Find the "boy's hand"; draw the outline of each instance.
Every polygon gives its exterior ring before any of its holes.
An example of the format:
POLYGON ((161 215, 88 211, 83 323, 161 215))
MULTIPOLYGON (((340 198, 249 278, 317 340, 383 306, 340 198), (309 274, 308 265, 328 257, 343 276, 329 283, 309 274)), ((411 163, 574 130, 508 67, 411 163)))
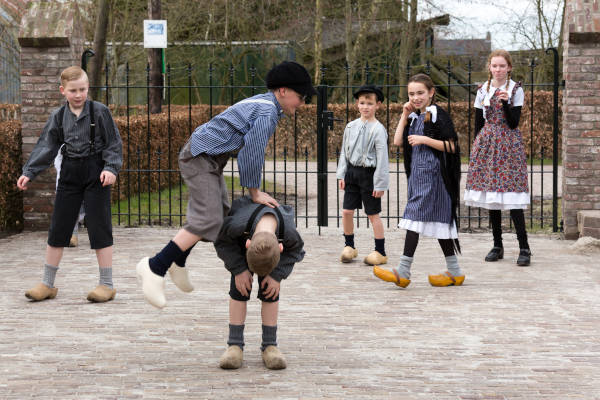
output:
POLYGON ((374 190, 372 194, 373 197, 378 198, 382 197, 384 193, 384 191, 376 191, 374 190))
POLYGON ((100 175, 100 180, 102 183, 102 187, 114 184, 116 180, 116 176, 111 172, 104 169, 100 175))
POLYGON ((339 182, 339 186, 340 190, 345 190, 345 181, 344 179, 340 179, 339 182))
POLYGON ((237 289, 243 296, 248 297, 251 291, 252 287, 252 275, 249 270, 245 270, 245 271, 235 276, 235 285, 237 289))
POLYGON ((261 286, 265 295, 265 298, 270 299, 275 299, 279 295, 280 287, 280 283, 268 275, 263 280, 261 286))
POLYGON ((23 175, 19 177, 17 183, 17 187, 21 190, 27 190, 27 184, 30 180, 29 178, 23 175))
POLYGON ((254 188, 250 188, 249 190, 253 202, 259 204, 263 204, 268 206, 272 208, 278 207, 279 205, 280 204, 276 200, 266 193, 254 188))

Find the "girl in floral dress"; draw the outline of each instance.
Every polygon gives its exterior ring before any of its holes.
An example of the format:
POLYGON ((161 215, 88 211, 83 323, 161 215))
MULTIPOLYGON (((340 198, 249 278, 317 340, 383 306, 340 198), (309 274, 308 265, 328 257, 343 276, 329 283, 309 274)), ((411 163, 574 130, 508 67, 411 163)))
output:
POLYGON ((442 286, 461 285, 466 277, 459 267, 455 251, 460 252, 457 229, 457 209, 459 197, 460 167, 460 156, 457 136, 451 118, 445 110, 432 103, 435 91, 431 78, 424 74, 417 74, 409 79, 408 86, 409 101, 403 105, 403 112, 394 139, 394 144, 403 146, 404 165, 408 180, 408 200, 404 214, 399 226, 407 231, 402 255, 398 267, 388 270, 375 266, 373 272, 375 276, 385 281, 392 282, 401 287, 407 287, 410 282, 410 270, 420 235, 437 238, 445 257, 447 271, 436 275, 429 275, 429 281, 432 286, 442 286))
POLYGON ((464 200, 466 205, 488 209, 493 232, 494 244, 484 261, 496 261, 504 257, 501 222, 501 210, 509 210, 516 230, 520 251, 517 263, 520 267, 530 265, 531 253, 528 243, 523 209, 526 209, 530 201, 527 173, 526 157, 521 134, 518 128, 521 110, 524 100, 524 93, 520 84, 510 79, 512 61, 509 53, 504 50, 494 50, 488 58, 489 79, 478 89, 475 101, 475 131, 476 137, 471 152, 464 200))

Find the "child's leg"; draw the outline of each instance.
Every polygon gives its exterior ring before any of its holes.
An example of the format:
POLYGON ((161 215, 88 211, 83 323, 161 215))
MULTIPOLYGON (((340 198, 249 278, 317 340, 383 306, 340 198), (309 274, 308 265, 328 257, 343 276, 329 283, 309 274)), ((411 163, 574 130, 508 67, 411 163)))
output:
POLYGON ((353 222, 354 210, 342 209, 342 221, 343 229, 345 240, 345 245, 355 248, 354 240, 353 227, 354 229, 353 222))
POLYGON ((116 290, 113 288, 112 271, 113 245, 98 249, 96 249, 96 255, 98 262, 100 275, 99 279, 99 283, 97 287, 88 293, 87 300, 93 302, 100 303, 109 301, 115 298, 116 290))
POLYGON ((113 288, 112 273, 113 246, 109 246, 104 248, 96 250, 96 255, 99 267, 100 272, 100 276, 99 285, 103 285, 108 287, 111 289, 113 288))
POLYGON ((64 247, 53 247, 47 244, 45 259, 44 273, 44 277, 42 282, 49 288, 53 288, 56 274, 59 267, 58 267, 62 258, 64 247))
POLYGON ((276 346, 277 344, 276 335, 277 329, 278 313, 278 309, 279 301, 271 302, 263 301, 261 309, 262 325, 262 341, 261 350, 264 351, 267 346, 271 345, 276 346))
POLYGON ((447 270, 455 277, 464 275, 462 271, 459 266, 457 257, 455 254, 453 239, 437 239, 443 251, 446 261, 447 266, 447 270))
POLYGON ((164 277, 171 266, 173 262, 179 261, 178 262, 184 265, 190 250, 197 242, 201 240, 201 237, 190 232, 183 228, 177 232, 177 233, 173 239, 158 253, 148 261, 151 271, 157 275, 164 277))
POLYGON ((247 302, 235 300, 230 298, 229 305, 229 338, 227 344, 230 346, 234 345, 239 346, 242 350, 244 347, 244 329, 247 310, 247 302))
POLYGON ((510 214, 514 224, 520 249, 529 249, 528 239, 527 235, 526 228, 524 213, 522 209, 511 209, 510 214))
POLYGON ((494 243, 494 247, 502 248, 503 246, 502 236, 501 215, 501 210, 489 210, 489 219, 492 226, 492 230, 494 243))
POLYGON ((501 214, 501 210, 489 210, 489 217, 492 228, 494 243, 493 247, 485 257, 485 261, 496 261, 503 258, 503 246, 502 237, 501 214))
POLYGON ((274 370, 285 369, 287 365, 285 358, 277 346, 277 322, 279 301, 273 301, 271 302, 263 300, 262 303, 261 313, 262 319, 262 339, 261 348, 263 361, 266 367, 274 370))
POLYGON ((385 248, 384 229, 382 221, 380 217, 379 213, 377 214, 369 215, 368 217, 372 225, 374 234, 375 244, 375 250, 379 252, 381 255, 386 256, 385 248))
POLYGON ((403 254, 400 258, 400 262, 397 269, 399 276, 409 280, 411 275, 410 271, 413 261, 413 257, 417 247, 419 239, 419 234, 413 231, 407 230, 406 234, 403 254))
POLYGON ((227 342, 228 347, 221 357, 219 362, 219 366, 224 369, 236 369, 241 367, 243 360, 244 336, 245 321, 246 317, 248 296, 242 295, 238 290, 235 284, 235 276, 232 274, 230 282, 229 320, 229 334, 227 342))

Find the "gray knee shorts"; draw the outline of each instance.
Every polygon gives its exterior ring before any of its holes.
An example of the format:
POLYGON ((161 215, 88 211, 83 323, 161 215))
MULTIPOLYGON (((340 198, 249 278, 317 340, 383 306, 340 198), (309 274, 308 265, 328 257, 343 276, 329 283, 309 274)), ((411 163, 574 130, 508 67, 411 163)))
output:
POLYGON ((190 141, 188 141, 179 154, 179 165, 181 174, 188 187, 189 195, 186 217, 186 222, 183 228, 189 232, 201 237, 203 241, 212 242, 216 240, 224 219, 230 209, 230 205, 223 173, 224 168, 230 158, 230 154, 211 155, 201 154, 195 157, 190 153, 190 141))

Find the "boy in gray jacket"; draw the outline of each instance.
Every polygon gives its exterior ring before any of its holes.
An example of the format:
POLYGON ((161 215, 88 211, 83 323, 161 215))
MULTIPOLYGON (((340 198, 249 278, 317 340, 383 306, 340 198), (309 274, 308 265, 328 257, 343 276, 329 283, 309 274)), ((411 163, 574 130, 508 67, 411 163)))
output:
POLYGON ((229 311, 230 320, 229 329, 228 348, 220 359, 220 367, 224 369, 237 369, 242 365, 244 341, 243 336, 247 305, 252 287, 254 272, 258 275, 258 297, 262 302, 262 343, 261 347, 263 362, 268 369, 286 369, 286 361, 277 347, 276 338, 280 281, 289 277, 295 263, 300 261, 304 258, 303 241, 296 229, 293 208, 287 205, 271 208, 261 204, 253 203, 250 197, 243 197, 233 201, 230 213, 225 219, 214 245, 218 256, 224 261, 226 269, 231 272, 229 311))
POLYGON ((362 204, 373 228, 375 243, 375 249, 364 260, 365 264, 375 265, 384 264, 388 261, 385 249, 384 228, 380 217, 381 207, 381 199, 389 184, 389 168, 387 138, 387 132, 385 128, 376 118, 375 114, 385 98, 381 89, 373 85, 366 85, 360 87, 354 94, 360 114, 359 118, 347 124, 344 133, 342 146, 336 175, 339 181, 339 188, 344 191, 342 219, 345 245, 340 257, 341 261, 346 263, 351 261, 358 256, 358 250, 355 248, 353 218, 356 209, 360 209, 362 204))

